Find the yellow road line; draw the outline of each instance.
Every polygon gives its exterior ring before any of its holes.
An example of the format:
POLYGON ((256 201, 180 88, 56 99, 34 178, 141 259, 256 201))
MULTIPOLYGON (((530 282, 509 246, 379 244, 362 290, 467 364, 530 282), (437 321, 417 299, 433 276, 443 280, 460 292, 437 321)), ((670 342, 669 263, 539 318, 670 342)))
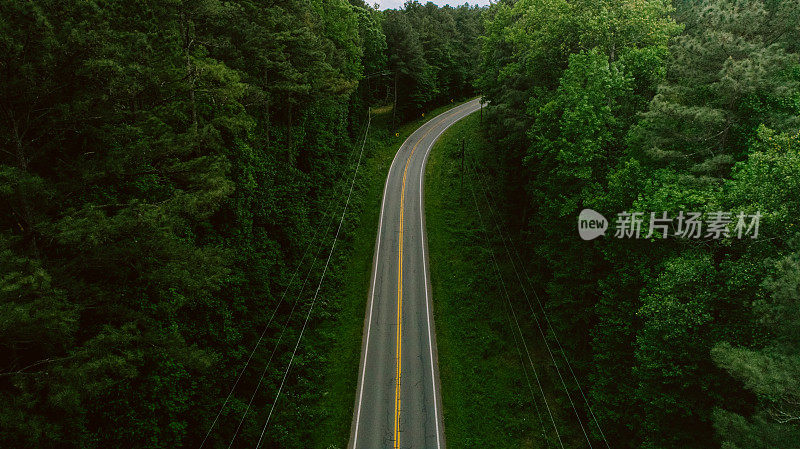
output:
MULTIPOLYGON (((401 337, 402 323, 402 286, 403 239, 404 217, 404 197, 406 174, 407 170, 404 170, 403 183, 401 195, 400 222, 399 245, 398 282, 397 315, 396 358, 396 369, 395 410, 394 435, 395 449, 399 449, 399 424, 401 401, 400 388, 401 384, 402 364, 402 341, 401 337)), ((406 165, 406 169, 408 165, 408 159, 406 165)))
POLYGON ((455 114, 457 111, 446 115, 432 125, 430 129, 424 133, 422 137, 417 141, 407 159, 404 168, 401 193, 399 242, 398 281, 396 348, 396 377, 395 400, 394 429, 394 449, 399 449, 399 434, 401 399, 401 384, 402 364, 401 360, 402 352, 402 301, 403 275, 402 271, 403 263, 403 242, 404 220, 404 203, 407 172, 410 160, 418 146, 425 138, 429 133, 445 120, 455 114))

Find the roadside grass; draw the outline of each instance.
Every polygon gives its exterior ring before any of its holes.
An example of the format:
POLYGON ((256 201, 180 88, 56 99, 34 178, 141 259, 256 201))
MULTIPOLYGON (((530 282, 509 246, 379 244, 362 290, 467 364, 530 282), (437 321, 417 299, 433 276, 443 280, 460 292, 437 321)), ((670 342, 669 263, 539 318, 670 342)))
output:
POLYGON ((522 306, 522 295, 509 262, 495 238, 488 244, 482 227, 494 230, 485 203, 481 204, 483 188, 465 165, 461 189, 461 141, 465 140, 467 160, 476 160, 479 167, 490 158, 477 113, 454 124, 435 144, 428 161, 425 184, 425 203, 435 321, 442 391, 445 434, 449 448, 545 448, 558 446, 550 419, 535 378, 524 355, 524 347, 513 338, 511 316, 489 252, 489 244, 493 247, 506 285, 550 407, 566 447, 572 447, 576 441, 563 401, 550 372, 551 363, 544 352, 541 337, 533 332, 531 315, 522 306), (484 222, 479 219, 472 193, 474 188, 484 222))
POLYGON ((452 103, 425 113, 426 116, 400 126, 396 135, 391 132, 391 107, 373 108, 372 124, 366 142, 364 159, 360 168, 353 201, 355 215, 349 229, 345 229, 351 236, 345 251, 332 269, 341 288, 335 300, 337 312, 320 326, 318 332, 333 343, 325 358, 322 390, 323 394, 315 415, 320 417, 319 427, 311 430, 315 437, 310 447, 325 449, 342 449, 347 447, 353 413, 361 349, 363 325, 384 184, 390 164, 403 141, 424 122, 461 103, 452 103))

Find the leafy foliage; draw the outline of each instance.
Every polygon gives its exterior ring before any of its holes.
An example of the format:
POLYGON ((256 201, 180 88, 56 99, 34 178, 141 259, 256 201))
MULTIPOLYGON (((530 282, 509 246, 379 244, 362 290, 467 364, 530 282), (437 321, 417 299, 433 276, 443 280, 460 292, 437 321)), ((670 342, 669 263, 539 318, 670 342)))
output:
MULTIPOLYGON (((287 360, 286 342, 297 337, 295 309, 305 309, 305 296, 296 291, 280 308, 281 295, 308 244, 330 241, 323 229, 314 241, 316 224, 339 212, 330 208, 355 160, 349 157, 362 136, 368 105, 383 100, 376 95, 388 86, 367 74, 389 70, 389 62, 414 67, 388 48, 383 24, 391 13, 381 13, 359 1, 331 0, 228 1, 192 0, 113 2, 103 0, 29 1, 0 0, 0 251, 0 446, 17 448, 198 447, 266 323, 272 322, 238 389, 228 402, 205 447, 227 447, 242 420, 237 442, 256 442, 287 360), (250 405, 262 369, 267 375, 250 405), (274 361, 266 348, 278 347, 274 361)), ((268 447, 304 447, 322 413, 314 406, 322 395, 318 373, 330 342, 325 334, 311 331, 284 392, 289 397, 265 442, 268 447)), ((415 16, 420 20, 476 21, 481 10, 427 7, 415 16)), ((323 320, 336 320, 335 284, 326 286, 324 304, 313 313, 311 328, 323 320)), ((451 54, 428 54, 426 64, 452 68, 451 54)), ((479 27, 459 35, 451 29, 449 37, 475 43, 479 27)), ((469 83, 464 77, 437 85, 438 90, 469 83)), ((444 99, 441 95, 425 97, 425 106, 444 99)))
POLYGON ((530 248, 530 267, 538 267, 534 276, 546 290, 548 315, 590 388, 589 401, 612 447, 671 448, 712 447, 796 447, 796 399, 791 386, 781 383, 776 376, 792 377, 794 346, 768 325, 764 317, 778 312, 791 329, 798 317, 785 314, 795 295, 788 269, 796 238, 796 137, 800 105, 797 22, 787 18, 798 11, 796 2, 706 0, 695 2, 567 2, 556 0, 499 1, 488 12, 480 86, 489 102, 487 132, 496 137, 502 167, 496 175, 505 184, 508 210, 522 210, 518 225, 530 248), (624 211, 739 211, 763 214, 759 240, 603 239, 588 243, 576 239, 574 219, 584 207, 612 214, 624 211), (777 281, 783 296, 773 294, 777 281))

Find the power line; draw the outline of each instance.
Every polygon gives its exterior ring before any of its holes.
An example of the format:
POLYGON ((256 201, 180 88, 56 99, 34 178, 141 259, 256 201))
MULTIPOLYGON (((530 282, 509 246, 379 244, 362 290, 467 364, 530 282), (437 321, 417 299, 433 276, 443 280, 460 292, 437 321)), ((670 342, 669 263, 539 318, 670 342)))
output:
MULTIPOLYGON (((207 440, 220 417, 225 407, 230 400, 243 375, 250 363, 255 353, 264 337, 287 293, 291 287, 298 272, 316 236, 316 231, 315 235, 309 243, 306 248, 301 259, 296 268, 289 283, 272 313, 270 318, 264 327, 255 345, 251 351, 244 365, 240 371, 224 402, 217 413, 198 449, 202 449, 207 440)), ((319 230, 321 226, 316 229, 319 230)))
MULTIPOLYGON (((532 314, 541 334, 546 347, 555 366, 560 379, 588 443, 591 448, 591 443, 578 414, 551 350, 542 327, 533 309, 533 307, 518 271, 516 265, 506 242, 506 236, 501 228, 499 218, 495 217, 494 207, 489 199, 491 192, 486 188, 485 179, 479 173, 474 165, 470 167, 477 177, 481 178, 478 183, 482 190, 493 221, 500 235, 504 247, 515 273, 532 314)), ((543 316, 553 336, 583 399, 592 418, 599 431, 602 438, 609 449, 610 446, 585 394, 560 342, 554 328, 547 315, 536 290, 530 283, 529 277, 525 269, 518 251, 518 249, 512 245, 520 266, 530 287, 533 292, 543 316)), ((508 238, 509 243, 513 243, 509 233, 508 238)))
MULTIPOLYGON (((228 449, 231 448, 241 428, 265 376, 268 369, 276 353, 278 347, 293 315, 297 305, 313 270, 317 260, 322 252, 324 246, 320 244, 302 284, 288 316, 283 326, 278 339, 271 353, 267 363, 263 369, 258 382, 253 392, 246 408, 228 445, 228 449)), ((327 234, 330 227, 333 223, 333 211, 335 202, 331 202, 329 207, 325 215, 329 218, 325 227, 326 231, 323 235, 327 234)), ((348 165, 355 152, 355 146, 348 156, 348 165)), ((337 196, 344 193, 344 184, 341 190, 337 196)), ((322 227, 321 223, 317 228, 317 232, 322 227)), ((317 233, 316 231, 312 241, 316 238, 317 233)), ((368 124, 365 133, 368 131, 369 126, 368 124)))
MULTIPOLYGON (((269 358, 262 371, 258 382, 252 394, 247 406, 233 435, 227 449, 231 448, 241 428, 253 402, 266 374, 269 367, 276 353, 284 334, 293 315, 297 305, 308 281, 318 258, 322 251, 323 247, 321 244, 305 277, 304 281, 299 291, 288 316, 283 326, 278 339, 271 353, 269 358)), ((328 227, 333 221, 333 215, 330 215, 331 220, 328 223, 328 227)))
POLYGON ((259 448, 267 429, 272 415, 283 388, 294 359, 303 336, 323 282, 341 230, 354 187, 355 182, 362 157, 371 121, 371 115, 368 107, 368 120, 364 137, 353 177, 351 181, 349 191, 330 250, 317 287, 307 313, 302 327, 288 364, 285 371, 280 385, 270 409, 269 413, 255 448, 259 448))
MULTIPOLYGON (((532 313, 533 317, 549 355, 553 363, 565 393, 573 410, 579 425, 590 449, 592 448, 591 441, 581 419, 580 415, 570 394, 557 363, 547 342, 546 335, 536 315, 532 313)), ((504 247, 508 256, 527 302, 533 313, 533 310, 526 291, 509 251, 504 238, 501 236, 504 247)), ((484 190, 484 198, 490 208, 490 213, 493 223, 500 233, 500 230, 484 190)), ((473 165, 473 170, 475 170, 473 165)), ((476 177, 477 180, 477 172, 476 177)))
POLYGON ((526 343, 516 314, 511 304, 510 298, 492 247, 489 241, 488 232, 484 224, 483 218, 478 204, 474 189, 471 185, 470 190, 472 194, 474 203, 483 229, 488 248, 490 252, 492 261, 500 281, 507 305, 514 319, 515 324, 526 352, 529 362, 540 391, 541 395, 554 429, 560 446, 564 449, 564 445, 559 432, 552 412, 547 401, 545 393, 526 343))
MULTIPOLYGON (((203 448, 226 406, 230 400, 244 373, 252 360, 255 353, 265 336, 288 292, 291 288, 298 273, 321 229, 323 228, 321 222, 316 228, 297 265, 288 284, 271 314, 270 318, 262 330, 256 343, 250 353, 244 365, 239 372, 236 379, 233 384, 224 401, 217 413, 213 421, 209 427, 199 448, 203 448)), ((326 216, 330 219, 327 223, 326 228, 332 224, 333 214, 335 202, 331 202, 328 207, 323 217, 326 216)), ((355 152, 355 147, 348 155, 347 164, 348 166, 355 152)), ((318 252, 311 264, 312 269, 319 254, 318 252)), ((370 118, 368 117, 367 131, 368 130, 370 118)), ((308 279, 307 273, 303 286, 308 279)), ((344 192, 343 189, 340 193, 336 195, 337 197, 344 192)), ((304 289, 302 286, 300 292, 304 289)), ((240 421, 239 427, 242 426, 240 421)), ((233 435, 235 439, 236 434, 233 435)), ((320 246, 320 251, 322 247, 320 246)), ((363 152, 363 143, 362 150, 363 152)), ((369 108, 368 113, 369 116, 369 108)))
POLYGON ((514 332, 511 320, 511 316, 507 308, 504 306, 504 311, 508 322, 519 358, 522 369, 525 376, 527 385, 528 385, 534 407, 539 420, 543 438, 548 448, 550 445, 549 439, 546 434, 544 427, 544 422, 534 393, 532 387, 522 352, 518 341, 516 332, 514 332))

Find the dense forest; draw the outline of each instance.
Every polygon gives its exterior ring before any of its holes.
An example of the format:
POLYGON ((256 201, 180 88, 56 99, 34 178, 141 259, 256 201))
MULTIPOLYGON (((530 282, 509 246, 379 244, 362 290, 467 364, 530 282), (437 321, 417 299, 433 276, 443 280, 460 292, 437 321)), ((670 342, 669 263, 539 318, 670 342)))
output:
POLYGON ((337 321, 342 299, 337 288, 363 197, 356 191, 348 210, 343 201, 364 157, 370 158, 369 133, 393 137, 400 126, 434 108, 479 94, 486 100, 480 123, 494 161, 480 168, 502 199, 503 216, 512 228, 555 335, 584 389, 570 383, 579 413, 594 447, 657 449, 800 449, 800 0, 500 0, 487 8, 407 2, 402 9, 381 11, 361 0, 184 0, 120 2, 102 0, 0 1, 0 448, 309 447, 328 412, 317 405, 324 394, 322 372, 333 337, 322 325, 337 321), (676 228, 629 238, 604 237, 584 242, 576 233, 576 216, 585 208, 603 213, 613 223, 622 212, 643 212, 645 230, 651 215, 693 213, 705 218, 721 211, 761 216, 759 238, 737 238, 734 232, 679 239, 676 228), (389 121, 375 125, 371 119, 375 107, 391 108, 389 121), (324 257, 335 259, 323 283, 324 257), (345 224, 339 236, 335 225, 341 215, 345 224))
MULTIPOLYGON (((98 0, 34 1, 1 0, 0 5, 0 391, 0 448, 220 447, 304 447, 324 415, 316 406, 321 394, 320 370, 331 336, 316 331, 318 323, 337 319, 336 268, 312 313, 308 306, 322 270, 311 257, 328 252, 335 232, 329 224, 342 213, 342 191, 354 175, 369 122, 369 106, 396 105, 395 123, 380 132, 393 136, 395 127, 424 109, 473 94, 482 34, 481 8, 407 4, 403 10, 380 12, 359 0, 257 1, 188 0, 120 2, 98 0), (268 432, 260 439, 305 314, 310 314, 309 329, 294 364, 268 432)), ((355 215, 349 212, 340 247, 345 251, 355 215)))
POLYGON ((585 383, 587 402, 578 401, 586 424, 594 414, 600 426, 587 425, 595 445, 617 448, 800 448, 800 313, 800 202, 800 25, 800 2, 772 0, 634 0, 612 1, 554 0, 502 1, 488 9, 479 86, 488 101, 486 131, 496 146, 499 185, 503 188, 509 219, 523 234, 528 250, 527 263, 542 294, 555 331, 585 383), (651 213, 697 212, 706 217, 721 210, 738 214, 761 215, 759 238, 720 237, 674 238, 663 233, 637 238, 615 238, 612 232, 590 243, 577 238, 575 219, 584 207, 603 213, 612 223, 622 211, 644 212, 645 229, 651 213))

